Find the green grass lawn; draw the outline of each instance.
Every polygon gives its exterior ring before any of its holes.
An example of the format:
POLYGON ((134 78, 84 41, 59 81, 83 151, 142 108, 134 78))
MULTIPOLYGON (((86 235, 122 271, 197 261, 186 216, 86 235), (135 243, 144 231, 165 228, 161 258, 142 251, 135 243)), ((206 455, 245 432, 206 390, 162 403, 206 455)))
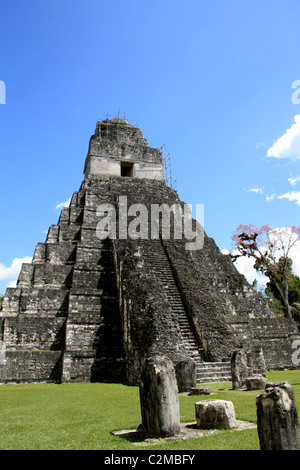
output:
MULTIPOLYGON (((179 441, 157 440, 155 444, 132 442, 113 435, 109 432, 125 429, 135 429, 141 422, 138 387, 119 384, 97 384, 70 384, 62 385, 54 384, 8 385, 0 386, 0 450, 67 450, 71 449, 86 450, 98 449, 111 450, 206 450, 210 449, 229 450, 249 450, 260 449, 256 429, 239 431, 221 430, 210 436, 179 441)), ((260 391, 231 391, 231 383, 210 384, 214 396, 179 396, 181 419, 182 423, 195 421, 195 402, 201 399, 225 399, 233 402, 237 419, 256 422, 256 397, 260 391)), ((296 397, 299 417, 300 409, 300 371, 267 372, 267 380, 272 381, 288 381, 293 387, 296 397)))

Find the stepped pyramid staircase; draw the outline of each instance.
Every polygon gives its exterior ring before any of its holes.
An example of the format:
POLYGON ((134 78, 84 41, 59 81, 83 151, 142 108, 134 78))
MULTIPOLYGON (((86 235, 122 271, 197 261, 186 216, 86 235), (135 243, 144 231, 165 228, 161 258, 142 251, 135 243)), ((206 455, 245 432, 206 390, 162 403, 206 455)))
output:
POLYGON ((180 353, 186 353, 197 362, 198 383, 230 380, 229 363, 204 362, 190 318, 181 297, 182 293, 191 300, 191 306, 202 329, 201 335, 208 345, 207 356, 222 358, 231 355, 239 342, 249 341, 251 345, 254 336, 261 344, 267 370, 292 369, 293 342, 300 334, 293 319, 276 319, 270 309, 238 272, 229 259, 221 253, 213 240, 205 235, 205 248, 195 258, 193 267, 178 244, 168 253, 160 241, 140 239, 138 243, 125 243, 126 247, 98 237, 99 207, 103 204, 115 207, 119 204, 118 221, 123 221, 123 197, 128 197, 127 206, 142 204, 150 209, 150 205, 182 203, 174 190, 165 184, 163 158, 160 150, 149 146, 140 129, 118 117, 97 122, 95 133, 91 136, 84 168, 84 179, 78 192, 74 193, 69 207, 62 210, 58 223, 50 227, 45 243, 37 243, 32 263, 23 263, 16 288, 7 288, 0 314, 0 339, 5 350, 5 363, 0 363, 0 383, 61 382, 122 381, 132 377, 133 381, 138 381, 140 361, 145 351, 144 340, 147 336, 148 308, 153 300, 155 322, 149 336, 149 349, 180 353), (122 309, 122 291, 118 282, 123 260, 129 257, 128 271, 139 242, 144 251, 144 267, 159 282, 149 283, 149 297, 144 290, 136 305, 133 300, 140 295, 134 288, 144 281, 137 269, 131 278, 132 300, 130 309, 122 309), (217 305, 225 314, 233 303, 236 314, 231 318, 223 319, 214 314, 217 305), (162 290, 165 285, 166 295, 155 298, 157 286, 162 290), (193 294, 201 287, 203 298, 193 300, 193 294), (177 260, 170 257, 177 248, 180 254, 177 260), (212 277, 216 281, 214 292, 210 290, 212 277), (175 269, 183 289, 178 288, 175 269), (160 322, 164 327, 155 337, 160 322), (147 309, 139 308, 148 299, 147 309), (195 278, 195 273, 199 273, 199 279, 195 278))
POLYGON ((231 381, 231 368, 230 361, 222 362, 203 362, 202 357, 202 350, 198 345, 189 320, 179 291, 175 280, 174 275, 167 256, 160 240, 151 240, 151 250, 149 244, 143 244, 143 256, 147 269, 151 270, 155 276, 161 280, 166 290, 167 299, 174 315, 176 315, 179 327, 181 332, 183 345, 186 351, 188 356, 192 358, 196 364, 196 371, 197 383, 231 381))

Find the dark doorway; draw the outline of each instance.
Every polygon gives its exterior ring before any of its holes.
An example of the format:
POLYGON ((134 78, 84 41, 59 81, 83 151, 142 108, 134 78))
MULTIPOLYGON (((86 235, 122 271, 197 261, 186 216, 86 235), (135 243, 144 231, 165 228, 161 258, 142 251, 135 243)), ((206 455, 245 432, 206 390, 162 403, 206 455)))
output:
POLYGON ((133 163, 123 162, 121 162, 121 176, 128 177, 132 177, 133 175, 133 163))

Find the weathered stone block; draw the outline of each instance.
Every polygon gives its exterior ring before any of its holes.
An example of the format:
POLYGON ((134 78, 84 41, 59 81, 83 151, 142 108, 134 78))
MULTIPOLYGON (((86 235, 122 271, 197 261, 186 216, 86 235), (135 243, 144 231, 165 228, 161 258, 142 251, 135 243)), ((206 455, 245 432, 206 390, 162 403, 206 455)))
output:
POLYGON ((69 222, 70 224, 74 224, 81 225, 83 220, 83 210, 81 207, 77 207, 73 205, 74 206, 70 206, 69 211, 69 222))
POLYGON ((0 378, 0 382, 20 382, 18 383, 31 382, 58 381, 60 380, 61 359, 61 351, 11 351, 6 348, 6 359, 5 368, 1 371, 2 375, 0 378))
POLYGON ((18 316, 18 315, 20 311, 20 301, 22 289, 20 288, 7 288, 6 291, 5 298, 4 296, 2 307, 2 311, 0 311, 0 316, 18 316))
POLYGON ((165 357, 160 357, 156 356, 148 359, 144 362, 141 376, 140 389, 140 399, 143 428, 147 435, 154 437, 159 437, 174 436, 180 432, 180 420, 179 405, 175 372, 172 361, 165 357))
POLYGON ((71 268, 70 266, 58 265, 50 263, 46 263, 44 264, 35 264, 34 267, 35 267, 33 280, 34 286, 44 286, 63 287, 67 287, 70 285, 72 276, 71 268))
POLYGON ((83 351, 79 350, 77 351, 65 351, 63 356, 62 383, 75 382, 82 382, 91 381, 91 372, 95 359, 96 354, 94 350, 92 351, 83 351))
POLYGON ((59 226, 57 225, 51 225, 48 231, 48 233, 46 241, 48 243, 56 243, 58 242, 59 234, 59 226))
POLYGON ((232 401, 218 400, 205 400, 195 403, 196 416, 197 426, 202 429, 228 429, 236 427, 236 420, 234 407, 232 401))
POLYGON ((51 350, 58 350, 63 347, 64 339, 64 331, 65 319, 60 317, 56 318, 43 318, 32 315, 28 316, 23 315, 21 320, 16 317, 6 317, 5 322, 5 343, 7 348, 14 349, 20 349, 24 350, 28 349, 51 350))
POLYGON ((257 344, 259 345, 253 345, 251 352, 251 357, 252 367, 254 371, 254 373, 263 373, 267 370, 265 360, 264 353, 261 345, 257 344))
POLYGON ((245 383, 247 390, 261 390, 265 388, 266 383, 266 379, 264 376, 260 375, 255 375, 257 376, 248 377, 245 379, 245 383))
POLYGON ((46 258, 46 244, 44 243, 38 243, 35 250, 33 258, 33 263, 40 263, 45 262, 46 258))
POLYGON ((194 361, 190 358, 185 358, 176 363, 175 368, 176 377, 178 389, 179 393, 189 391, 191 388, 196 386, 196 365, 194 361))
POLYGON ((20 298, 20 313, 28 314, 32 314, 44 316, 66 316, 68 305, 68 297, 69 291, 66 289, 47 287, 42 286, 37 288, 22 288, 22 292, 20 298))
POLYGON ((73 264, 75 260, 76 244, 71 241, 70 242, 50 243, 46 244, 46 251, 45 256, 47 261, 51 263, 59 265, 68 264, 73 264))
POLYGON ((256 397, 257 419, 257 427, 260 446, 261 450, 300 450, 299 424, 296 403, 294 393, 291 385, 287 382, 273 384, 267 384, 265 391, 256 397))
POLYGON ((235 389, 241 388, 244 380, 248 376, 250 371, 249 368, 247 353, 244 349, 239 349, 233 353, 231 360, 232 385, 232 388, 235 389))
POLYGON ((95 343, 97 335, 99 335, 99 324, 72 324, 68 321, 67 327, 66 338, 65 342, 67 351, 75 350, 88 351, 95 349, 97 345, 95 343))
POLYGON ((31 284, 33 280, 35 266, 32 264, 27 263, 23 263, 21 269, 18 280, 18 287, 27 286, 31 284))
POLYGON ((95 227, 90 229, 91 228, 82 228, 80 234, 80 238, 83 244, 87 247, 95 247, 100 245, 101 240, 97 237, 96 228, 96 223, 97 221, 95 219, 95 227))
POLYGON ((79 268, 84 267, 88 268, 91 266, 97 266, 99 261, 101 258, 102 251, 101 248, 97 247, 97 248, 86 247, 78 245, 76 253, 76 264, 79 268))
POLYGON ((209 387, 194 387, 190 389, 190 393, 189 394, 190 396, 195 395, 210 395, 211 393, 211 388, 209 387))

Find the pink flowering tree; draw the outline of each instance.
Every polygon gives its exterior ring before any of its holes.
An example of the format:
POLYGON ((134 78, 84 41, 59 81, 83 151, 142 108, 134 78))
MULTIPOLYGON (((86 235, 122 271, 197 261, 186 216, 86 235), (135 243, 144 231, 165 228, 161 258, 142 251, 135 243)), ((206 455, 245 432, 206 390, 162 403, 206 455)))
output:
POLYGON ((292 248, 298 241, 300 236, 300 227, 293 226, 277 229, 273 229, 266 225, 259 228, 253 225, 244 225, 240 224, 232 235, 233 247, 231 254, 234 263, 239 256, 245 256, 254 259, 254 268, 268 277, 274 282, 283 301, 288 317, 292 317, 289 299, 288 275, 291 263, 289 256, 292 248))

